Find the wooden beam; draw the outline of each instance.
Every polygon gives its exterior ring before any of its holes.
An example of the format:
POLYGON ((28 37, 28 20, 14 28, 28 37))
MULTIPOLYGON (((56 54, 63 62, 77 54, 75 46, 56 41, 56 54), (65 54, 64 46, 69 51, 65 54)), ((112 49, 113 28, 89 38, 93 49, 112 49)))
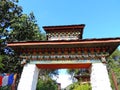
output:
POLYGON ((37 64, 35 65, 39 68, 40 68, 44 69, 42 68, 50 69, 58 69, 65 68, 69 69, 80 68, 89 68, 91 65, 91 63, 86 63, 88 64, 85 63, 83 64, 37 64))

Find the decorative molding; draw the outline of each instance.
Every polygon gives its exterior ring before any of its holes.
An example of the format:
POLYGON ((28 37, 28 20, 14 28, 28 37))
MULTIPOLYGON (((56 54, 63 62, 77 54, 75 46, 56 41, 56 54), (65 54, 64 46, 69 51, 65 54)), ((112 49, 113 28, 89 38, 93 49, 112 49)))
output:
POLYGON ((102 61, 100 60, 58 60, 60 61, 56 60, 48 61, 49 60, 45 60, 37 61, 39 60, 35 60, 28 62, 31 64, 44 64, 42 65, 47 64, 84 64, 84 63, 86 64, 89 63, 87 64, 92 63, 100 63, 102 61))

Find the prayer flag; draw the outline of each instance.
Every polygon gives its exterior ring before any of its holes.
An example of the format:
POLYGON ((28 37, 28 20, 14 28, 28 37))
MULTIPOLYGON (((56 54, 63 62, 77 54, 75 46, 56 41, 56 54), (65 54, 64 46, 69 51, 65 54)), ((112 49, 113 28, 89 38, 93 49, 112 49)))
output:
POLYGON ((14 74, 10 74, 8 80, 8 85, 12 85, 14 78, 14 74))

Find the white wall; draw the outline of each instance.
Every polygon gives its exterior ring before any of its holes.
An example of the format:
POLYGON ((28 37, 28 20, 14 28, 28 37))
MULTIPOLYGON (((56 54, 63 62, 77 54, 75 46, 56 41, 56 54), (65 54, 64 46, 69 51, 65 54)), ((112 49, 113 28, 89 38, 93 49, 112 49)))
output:
POLYGON ((17 90, 36 90, 36 86, 38 78, 39 70, 36 66, 35 64, 26 64, 23 69, 23 70, 20 80, 17 90))
POLYGON ((93 63, 91 69, 91 82, 92 90, 112 90, 111 87, 109 78, 107 69, 105 64, 101 63, 93 63))

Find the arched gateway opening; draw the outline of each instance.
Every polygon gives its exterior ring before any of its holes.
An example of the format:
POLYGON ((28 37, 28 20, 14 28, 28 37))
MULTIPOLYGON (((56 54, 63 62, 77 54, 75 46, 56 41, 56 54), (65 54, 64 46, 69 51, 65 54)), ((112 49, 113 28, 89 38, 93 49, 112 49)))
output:
POLYGON ((55 26, 47 26, 43 27, 46 32, 47 40, 48 41, 35 41, 17 42, 13 42, 8 44, 8 46, 14 49, 24 60, 29 61, 29 63, 28 63, 24 66, 21 78, 17 90, 35 90, 36 88, 37 81, 38 77, 39 69, 44 68, 53 68, 57 69, 62 68, 91 68, 91 73, 90 80, 92 88, 92 90, 112 90, 111 88, 107 70, 106 67, 106 61, 108 56, 117 48, 120 43, 120 38, 109 38, 89 39, 82 39, 83 31, 83 30, 85 26, 84 24, 79 24, 81 25, 75 25, 55 26))

